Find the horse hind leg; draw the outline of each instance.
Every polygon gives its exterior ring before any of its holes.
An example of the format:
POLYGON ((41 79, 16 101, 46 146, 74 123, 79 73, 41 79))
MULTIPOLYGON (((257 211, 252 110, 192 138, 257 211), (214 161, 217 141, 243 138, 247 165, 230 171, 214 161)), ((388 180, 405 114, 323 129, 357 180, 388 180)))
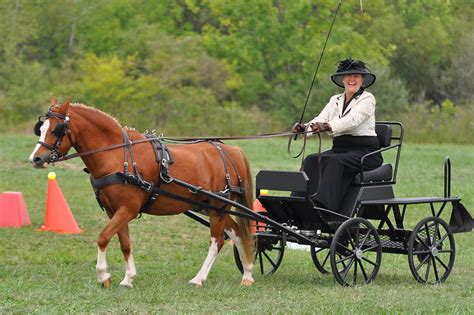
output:
POLYGON ((131 248, 131 244, 128 227, 128 223, 118 232, 118 236, 122 252, 124 257, 125 263, 125 274, 124 278, 120 283, 120 287, 125 288, 133 288, 133 280, 137 274, 135 264, 132 253, 131 248))
POLYGON ((195 277, 189 281, 189 283, 198 287, 202 287, 203 283, 207 278, 212 266, 216 259, 218 254, 222 247, 224 243, 224 222, 221 217, 217 215, 214 211, 210 211, 210 228, 211 236, 210 245, 208 250, 208 254, 201 267, 201 268, 195 277))
POLYGON ((253 265, 253 252, 252 247, 245 242, 249 242, 248 238, 242 237, 244 233, 248 233, 248 230, 242 229, 239 225, 235 223, 233 219, 229 217, 228 219, 230 222, 226 226, 225 230, 227 234, 234 243, 239 253, 240 258, 242 263, 243 271, 243 276, 241 281, 241 285, 246 286, 252 286, 255 282, 252 275, 253 265))

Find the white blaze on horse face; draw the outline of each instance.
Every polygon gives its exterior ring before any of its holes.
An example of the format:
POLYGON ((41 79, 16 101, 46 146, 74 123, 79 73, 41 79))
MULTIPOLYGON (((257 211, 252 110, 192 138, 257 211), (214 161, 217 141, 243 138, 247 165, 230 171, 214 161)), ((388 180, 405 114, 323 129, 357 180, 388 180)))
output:
POLYGON ((189 283, 194 284, 198 286, 202 286, 202 282, 206 280, 212 266, 218 254, 218 246, 216 240, 216 238, 212 237, 211 239, 211 243, 208 252, 208 254, 200 270, 196 276, 191 280, 190 279, 189 283))
POLYGON ((241 240, 234 231, 235 230, 225 230, 225 231, 230 238, 234 243, 238 250, 243 269, 243 274, 242 281, 247 280, 253 283, 254 283, 253 276, 252 278, 253 263, 247 261, 246 256, 245 250, 241 240))
MULTIPOLYGON (((40 142, 44 142, 45 140, 46 134, 49 128, 50 124, 49 119, 48 118, 43 124, 40 129, 41 133, 39 140, 40 142)), ((35 147, 31 155, 30 154, 29 160, 32 162, 34 158, 36 153, 39 149, 41 146, 42 145, 38 143, 35 147)))

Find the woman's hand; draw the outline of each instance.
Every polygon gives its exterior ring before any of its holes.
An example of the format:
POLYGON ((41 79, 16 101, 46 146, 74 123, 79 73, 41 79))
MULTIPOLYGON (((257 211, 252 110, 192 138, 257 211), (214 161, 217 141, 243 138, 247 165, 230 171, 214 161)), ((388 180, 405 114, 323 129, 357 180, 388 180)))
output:
POLYGON ((314 122, 316 123, 312 123, 310 126, 313 132, 322 132, 331 131, 331 127, 328 123, 322 122, 314 122))
POLYGON ((304 124, 300 123, 295 123, 292 128, 292 132, 294 133, 298 133, 303 132, 305 131, 306 127, 304 124))

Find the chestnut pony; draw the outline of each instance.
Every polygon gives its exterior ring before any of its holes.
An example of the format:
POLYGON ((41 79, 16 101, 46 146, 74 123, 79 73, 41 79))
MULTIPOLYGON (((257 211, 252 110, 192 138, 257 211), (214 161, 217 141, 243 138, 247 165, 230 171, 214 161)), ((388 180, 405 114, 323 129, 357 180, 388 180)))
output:
MULTIPOLYGON (((93 178, 100 178, 106 175, 124 171, 124 147, 97 153, 101 148, 124 143, 124 130, 132 142, 146 137, 134 130, 124 128, 111 116, 99 110, 80 104, 70 104, 70 97, 61 105, 54 97, 51 102, 51 106, 39 131, 40 139, 29 159, 35 168, 44 168, 56 153, 63 156, 73 147, 78 153, 96 151, 81 157, 93 178)), ((179 144, 167 146, 174 161, 167 173, 172 177, 212 192, 223 191, 227 183, 226 174, 230 174, 231 185, 238 185, 238 175, 241 180, 242 193, 231 193, 230 198, 249 208, 252 207, 253 187, 248 160, 239 148, 220 144, 225 154, 225 158, 213 144, 204 142, 183 145, 179 144), (232 160, 236 167, 225 167, 222 159, 232 160)), ((107 272, 106 249, 112 237, 117 233, 125 261, 125 276, 119 286, 132 287, 132 282, 136 274, 129 233, 128 223, 139 215, 141 209, 148 199, 149 193, 135 185, 116 183, 100 188, 98 196, 110 220, 100 233, 97 240, 98 254, 96 269, 98 274, 98 282, 106 287, 110 287, 111 275, 107 272)), ((162 189, 194 201, 208 204, 213 207, 207 210, 209 217, 211 239, 207 256, 200 270, 190 283, 197 286, 202 286, 224 242, 224 232, 232 239, 238 248, 244 269, 241 285, 250 286, 254 283, 252 276, 254 243, 249 231, 249 221, 238 216, 234 217, 215 209, 221 208, 229 210, 230 206, 224 203, 196 193, 174 183, 160 185, 162 189)), ((145 141, 131 146, 131 151, 143 180, 156 183, 160 169, 151 144, 145 141)), ((152 215, 170 215, 179 214, 191 209, 190 204, 160 194, 155 202, 145 212, 152 215)), ((132 160, 128 154, 129 172, 133 173, 132 160)))

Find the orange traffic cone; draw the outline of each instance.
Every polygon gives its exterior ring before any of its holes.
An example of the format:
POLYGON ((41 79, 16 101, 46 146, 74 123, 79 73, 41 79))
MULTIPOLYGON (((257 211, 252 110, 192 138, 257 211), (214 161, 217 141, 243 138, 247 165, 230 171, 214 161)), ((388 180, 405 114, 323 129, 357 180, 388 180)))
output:
POLYGON ((56 175, 53 171, 48 174, 48 188, 46 204, 45 224, 37 230, 46 230, 60 233, 75 234, 83 232, 78 226, 74 217, 66 201, 56 180, 55 181, 56 175))
MULTIPOLYGON (((255 234, 257 230, 258 231, 264 231, 265 229, 265 224, 261 222, 252 221, 250 225, 250 230, 251 234, 255 234)), ((253 204, 253 210, 260 213, 263 212, 267 212, 266 210, 258 199, 256 199, 253 204)), ((261 190, 259 195, 265 195, 269 192, 266 190, 261 190)))
POLYGON ((31 224, 30 218, 21 192, 4 192, 0 194, 0 227, 19 227, 31 224))

